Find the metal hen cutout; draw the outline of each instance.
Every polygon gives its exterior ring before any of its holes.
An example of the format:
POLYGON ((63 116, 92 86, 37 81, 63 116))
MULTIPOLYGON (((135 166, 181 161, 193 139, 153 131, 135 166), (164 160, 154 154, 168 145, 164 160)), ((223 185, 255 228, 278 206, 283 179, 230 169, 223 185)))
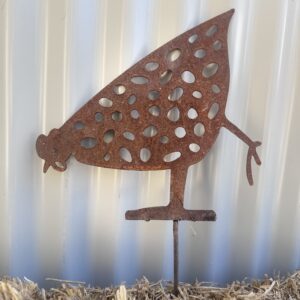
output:
POLYGON ((227 34, 229 23, 235 10, 231 10, 193 28, 175 38, 148 55, 115 79, 91 99, 58 129, 51 130, 48 136, 40 135, 37 140, 36 147, 39 156, 45 160, 44 173, 50 166, 59 171, 66 171, 68 159, 73 155, 79 162, 95 166, 126 170, 171 170, 170 202, 167 206, 144 208, 126 212, 126 220, 174 220, 174 238, 177 238, 178 220, 203 221, 213 221, 217 218, 213 210, 188 210, 184 208, 184 192, 188 167, 203 159, 212 147, 222 127, 226 128, 247 144, 249 148, 247 159, 246 173, 249 183, 253 185, 251 162, 253 156, 257 164, 261 163, 256 149, 261 143, 252 140, 226 118, 225 111, 229 85, 229 67, 227 43, 227 34))

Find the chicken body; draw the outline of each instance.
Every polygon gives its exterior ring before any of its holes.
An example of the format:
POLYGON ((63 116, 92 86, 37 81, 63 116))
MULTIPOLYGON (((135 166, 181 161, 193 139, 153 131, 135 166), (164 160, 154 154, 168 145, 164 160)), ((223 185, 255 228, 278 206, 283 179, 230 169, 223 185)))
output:
POLYGON ((225 116, 225 108, 229 83, 229 72, 227 48, 227 29, 231 14, 227 13, 194 28, 158 49, 140 61, 112 82, 96 95, 86 104, 59 129, 64 140, 72 146, 72 152, 77 160, 83 163, 104 167, 119 169, 151 170, 158 169, 171 169, 180 164, 186 167, 199 161, 206 155, 216 139, 225 116), (226 27, 217 26, 220 19, 225 22, 226 27))

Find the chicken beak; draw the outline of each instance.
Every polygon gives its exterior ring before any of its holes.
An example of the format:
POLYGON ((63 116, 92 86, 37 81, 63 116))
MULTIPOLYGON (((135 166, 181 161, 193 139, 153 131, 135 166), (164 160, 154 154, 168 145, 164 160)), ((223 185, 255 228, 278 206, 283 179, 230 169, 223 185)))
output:
POLYGON ((43 172, 46 173, 49 168, 51 164, 46 161, 45 161, 43 169, 43 172))

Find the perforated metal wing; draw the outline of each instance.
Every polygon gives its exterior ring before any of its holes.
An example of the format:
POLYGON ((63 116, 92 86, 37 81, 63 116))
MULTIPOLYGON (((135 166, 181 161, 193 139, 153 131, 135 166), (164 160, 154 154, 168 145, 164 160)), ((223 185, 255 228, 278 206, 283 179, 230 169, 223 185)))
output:
POLYGON ((104 167, 123 169, 147 170, 156 169, 170 169, 179 164, 188 166, 202 159, 210 149, 216 138, 225 118, 225 109, 229 83, 229 68, 227 48, 227 29, 234 10, 231 10, 197 26, 172 40, 148 55, 118 77, 97 94, 76 113, 58 130, 37 145, 38 151, 48 164, 58 169, 63 168, 66 160, 72 153, 77 160, 83 163, 104 167), (56 153, 49 153, 49 144, 56 149, 56 153))

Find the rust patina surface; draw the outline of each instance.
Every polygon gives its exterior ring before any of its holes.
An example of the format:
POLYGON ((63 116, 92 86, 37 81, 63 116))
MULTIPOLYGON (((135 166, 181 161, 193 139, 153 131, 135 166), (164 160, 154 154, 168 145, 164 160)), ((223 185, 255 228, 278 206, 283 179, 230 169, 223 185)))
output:
POLYGON ((91 99, 58 129, 51 130, 48 136, 40 135, 37 140, 36 147, 39 156, 45 160, 44 173, 50 166, 59 171, 66 171, 68 159, 73 155, 78 162, 100 167, 127 170, 171 170, 170 202, 167 206, 146 208, 126 212, 126 219, 213 221, 217 217, 213 210, 185 210, 184 205, 184 193, 187 171, 190 166, 200 161, 206 156, 213 145, 222 127, 227 128, 249 146, 246 171, 249 183, 253 184, 251 165, 252 158, 260 165, 260 161, 256 149, 260 142, 253 141, 244 133, 227 119, 225 112, 230 76, 227 43, 227 34, 229 23, 235 10, 231 10, 191 29, 170 41, 145 57, 110 83, 91 99))

